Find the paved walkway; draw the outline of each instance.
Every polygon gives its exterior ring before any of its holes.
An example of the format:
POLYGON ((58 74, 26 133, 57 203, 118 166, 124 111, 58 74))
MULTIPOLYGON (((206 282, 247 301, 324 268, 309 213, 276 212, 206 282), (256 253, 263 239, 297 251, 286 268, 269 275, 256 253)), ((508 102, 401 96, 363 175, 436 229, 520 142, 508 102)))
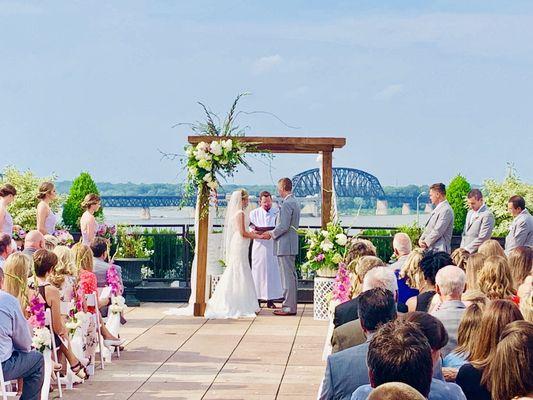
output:
POLYGON ((124 326, 121 334, 128 342, 120 360, 113 359, 113 364, 106 364, 105 370, 97 369, 96 375, 72 391, 65 391, 63 399, 136 399, 265 399, 315 399, 324 372, 324 364, 321 358, 327 327, 326 322, 313 320, 312 305, 300 305, 297 317, 277 317, 267 310, 262 310, 257 318, 244 320, 206 320, 202 318, 167 316, 162 313, 176 304, 144 303, 142 307, 128 310, 128 323, 124 326))

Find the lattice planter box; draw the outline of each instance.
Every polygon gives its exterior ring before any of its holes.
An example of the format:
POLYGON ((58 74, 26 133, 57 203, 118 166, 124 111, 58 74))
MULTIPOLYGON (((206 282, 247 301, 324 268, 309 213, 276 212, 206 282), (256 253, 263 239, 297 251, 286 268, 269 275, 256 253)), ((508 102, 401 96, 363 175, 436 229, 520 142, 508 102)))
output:
POLYGON ((333 289, 335 280, 335 278, 315 277, 314 284, 314 320, 329 320, 330 317, 329 312, 329 295, 333 289))

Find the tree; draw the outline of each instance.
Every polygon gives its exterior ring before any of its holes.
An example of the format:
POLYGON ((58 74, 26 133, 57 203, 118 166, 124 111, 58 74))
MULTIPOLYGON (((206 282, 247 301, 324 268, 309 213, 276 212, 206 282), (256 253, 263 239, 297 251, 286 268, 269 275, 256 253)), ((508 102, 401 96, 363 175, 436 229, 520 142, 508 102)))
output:
POLYGON ((509 198, 514 195, 519 195, 524 197, 529 212, 533 212, 533 185, 522 182, 516 174, 517 173, 511 167, 506 178, 500 183, 493 180, 488 180, 484 182, 484 186, 486 194, 485 198, 485 202, 495 215, 495 223, 494 236, 505 236, 507 233, 513 218, 509 213, 507 207, 509 198))
MULTIPOLYGON (((72 229, 75 228, 79 230, 80 228, 80 219, 84 211, 81 207, 81 203, 87 194, 92 193, 99 194, 98 188, 89 173, 83 171, 73 182, 67 199, 63 208, 63 222, 72 229)), ((103 209, 101 208, 95 215, 95 217, 103 218, 103 209)))
MULTIPOLYGON (((36 228, 36 211, 39 200, 37 199, 38 189, 41 183, 45 181, 55 182, 55 176, 43 178, 37 176, 29 170, 22 172, 13 166, 8 166, 3 172, 3 177, 0 186, 4 183, 9 183, 15 187, 17 191, 15 199, 9 207, 9 211, 12 215, 15 224, 21 226, 26 231, 31 230, 36 228)), ((58 211, 62 199, 59 196, 55 201, 51 203, 51 207, 54 212, 58 211)))
POLYGON ((454 233, 457 234, 461 233, 465 224, 468 210, 466 201, 467 195, 471 189, 471 184, 460 174, 453 178, 448 187, 447 192, 447 198, 454 212, 454 233))

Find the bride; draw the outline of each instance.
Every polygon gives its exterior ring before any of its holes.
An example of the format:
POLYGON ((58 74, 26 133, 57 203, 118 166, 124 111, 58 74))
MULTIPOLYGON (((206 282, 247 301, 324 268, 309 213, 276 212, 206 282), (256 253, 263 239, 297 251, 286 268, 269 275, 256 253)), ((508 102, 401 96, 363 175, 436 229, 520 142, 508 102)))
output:
POLYGON ((244 211, 248 205, 249 199, 248 193, 244 190, 238 190, 233 192, 228 203, 225 220, 223 249, 224 253, 223 259, 226 265, 225 270, 216 287, 212 297, 208 302, 205 313, 205 317, 211 319, 220 319, 246 317, 255 317, 259 307, 248 257, 250 240, 259 238, 262 236, 248 230, 249 222, 248 213, 244 211))

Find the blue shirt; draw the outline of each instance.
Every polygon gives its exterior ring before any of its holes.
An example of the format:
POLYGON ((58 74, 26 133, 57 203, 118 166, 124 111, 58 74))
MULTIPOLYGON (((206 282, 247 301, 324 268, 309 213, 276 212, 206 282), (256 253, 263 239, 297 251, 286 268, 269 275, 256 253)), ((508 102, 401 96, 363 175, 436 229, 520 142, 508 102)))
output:
MULTIPOLYGON (((428 400, 467 400, 461 389, 457 384, 444 382, 436 379, 432 379, 428 400)), ((369 396, 373 389, 370 385, 360 386, 351 396, 351 400, 366 400, 368 396, 369 396)))
POLYGON ((450 352, 443 360, 443 367, 454 368, 460 368, 460 367, 468 362, 465 355, 460 355, 454 352, 450 352))
POLYGON ((24 317, 18 299, 4 291, 0 290, 0 363, 9 359, 14 351, 27 352, 31 351, 32 338, 29 325, 27 321, 24 317))

